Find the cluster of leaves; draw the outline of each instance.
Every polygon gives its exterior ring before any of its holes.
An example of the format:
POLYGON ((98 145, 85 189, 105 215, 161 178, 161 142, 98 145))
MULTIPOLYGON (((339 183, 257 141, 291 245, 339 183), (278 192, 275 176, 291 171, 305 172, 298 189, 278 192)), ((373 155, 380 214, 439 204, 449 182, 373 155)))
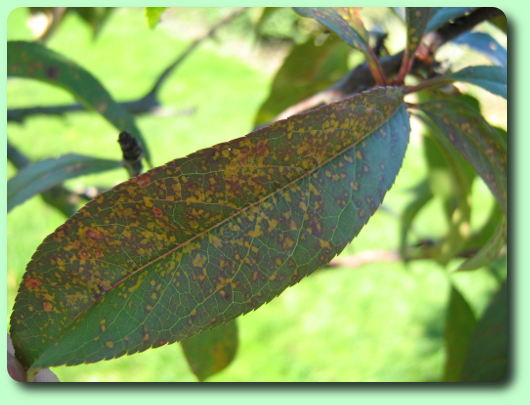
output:
MULTIPOLYGON (((11 333, 17 358, 31 375, 41 368, 111 359, 180 340, 192 370, 201 381, 227 366, 234 357, 238 345, 235 318, 268 302, 288 287, 330 261, 355 237, 381 203, 399 171, 408 145, 410 112, 424 122, 426 159, 429 169, 427 178, 414 189, 414 198, 402 215, 401 254, 404 259, 429 258, 446 265, 454 258, 467 257, 458 270, 471 270, 489 265, 505 250, 507 219, 507 133, 489 124, 482 116, 477 100, 453 87, 452 82, 468 82, 501 97, 507 98, 506 51, 485 33, 467 33, 454 41, 483 52, 495 65, 473 66, 457 71, 439 71, 433 37, 459 20, 481 11, 468 8, 406 8, 407 40, 395 71, 389 70, 378 49, 371 45, 373 34, 366 30, 357 8, 298 8, 296 13, 314 19, 333 34, 316 44, 314 37, 294 46, 277 73, 269 95, 256 115, 256 125, 263 126, 246 136, 208 148, 143 173, 95 197, 42 242, 27 267, 17 297, 11 321, 11 333), (268 124, 291 106, 319 92, 336 91, 353 76, 348 73, 348 58, 352 51, 361 53, 375 86, 332 103, 268 124), (423 207, 434 198, 441 198, 448 224, 446 236, 411 250, 408 241, 411 227, 423 207), (485 225, 475 233, 470 233, 470 187, 478 175, 489 188, 497 203, 485 225), (413 93, 417 96, 414 102, 404 98, 413 93)), ((452 287, 447 314, 446 342, 448 355, 444 379, 451 381, 498 381, 507 375, 507 292, 504 284, 479 322, 457 287, 452 287)), ((83 68, 38 43, 12 42, 8 44, 8 75, 47 81, 64 88, 119 129, 133 135, 149 159, 147 147, 130 114, 83 68)), ((9 208, 73 176, 116 167, 121 164, 77 155, 69 155, 28 165, 8 182, 9 208)), ((149 25, 155 26, 164 8, 147 9, 149 25)))

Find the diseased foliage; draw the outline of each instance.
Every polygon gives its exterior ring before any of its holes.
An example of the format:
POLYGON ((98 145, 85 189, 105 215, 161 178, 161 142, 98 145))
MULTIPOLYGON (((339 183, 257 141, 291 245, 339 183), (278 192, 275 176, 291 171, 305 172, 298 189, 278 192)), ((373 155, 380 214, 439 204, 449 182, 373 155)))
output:
MULTIPOLYGON (((358 7, 294 8, 291 29, 298 29, 305 42, 293 45, 253 121, 260 127, 245 136, 201 150, 135 176, 96 196, 42 241, 26 268, 11 316, 10 332, 17 360, 31 379, 39 369, 110 359, 179 341, 191 370, 201 382, 227 367, 236 356, 238 341, 237 317, 256 309, 329 262, 346 247, 378 209, 399 172, 408 146, 411 112, 423 122, 420 140, 428 171, 412 191, 412 199, 401 213, 399 254, 403 260, 430 259, 451 269, 470 270, 493 266, 494 261, 505 260, 508 205, 507 132, 490 124, 481 112, 479 100, 452 85, 455 81, 481 87, 496 96, 507 98, 507 51, 489 34, 469 31, 479 22, 489 20, 499 26, 499 10, 486 8, 409 8, 404 11, 407 36, 401 52, 391 55, 383 42, 386 35, 373 31, 358 7), (437 48, 449 41, 480 51, 497 66, 471 65, 459 70, 439 65, 437 48), (435 240, 419 238, 413 245, 414 226, 426 206, 439 200, 446 225, 443 235, 435 240), (475 181, 484 181, 496 202, 489 217, 479 229, 472 228, 472 188, 475 181), (352 51, 364 56, 364 62, 347 71, 352 51)), ((151 93, 136 102, 119 103, 91 73, 68 58, 36 42, 9 41, 7 76, 44 81, 72 93, 83 105, 134 137, 130 143, 120 138, 123 162, 74 154, 32 162, 10 145, 9 159, 20 171, 8 182, 8 209, 40 193, 65 199, 70 191, 60 183, 78 176, 125 166, 131 176, 141 171, 140 156, 149 157, 147 146, 134 117, 143 101, 153 102, 151 93), (128 159, 127 145, 134 145, 133 164, 128 159)), ((497 381, 505 379, 508 367, 507 332, 493 337, 491 330, 507 329, 507 289, 500 274, 499 291, 478 323, 465 295, 451 279, 445 328, 446 361, 443 381, 497 381)), ((97 33, 111 12, 96 8, 74 9, 97 33)), ((156 79, 155 88, 201 43, 197 39, 156 79)), ((145 8, 146 24, 155 28, 165 7, 145 8)), ((254 30, 259 31, 277 10, 265 9, 254 30)), ((68 10, 46 8, 57 25, 68 10)), ((220 21, 203 39, 233 18, 229 16, 220 21)), ((22 117, 43 113, 38 109, 23 111, 22 117)), ((67 113, 69 108, 59 106, 54 113, 67 113)), ((45 198, 48 203, 61 207, 60 201, 45 198)), ((51 25, 41 40, 53 34, 51 25)))

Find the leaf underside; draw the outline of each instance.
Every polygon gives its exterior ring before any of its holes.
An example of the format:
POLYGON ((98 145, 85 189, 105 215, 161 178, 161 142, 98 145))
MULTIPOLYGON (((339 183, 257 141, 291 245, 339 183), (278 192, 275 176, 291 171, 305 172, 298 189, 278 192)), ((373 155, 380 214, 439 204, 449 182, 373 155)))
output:
POLYGON ((140 131, 136 125, 134 119, 124 107, 114 101, 109 93, 94 76, 82 67, 62 55, 35 42, 15 41, 8 41, 7 48, 7 71, 8 77, 18 77, 39 80, 62 88, 69 92, 81 103, 88 108, 96 111, 100 114, 110 123, 120 131, 124 130, 135 136, 140 143, 147 159, 149 162, 149 151, 140 131))
POLYGON ((380 204, 400 168, 408 140, 409 123, 400 88, 386 87, 359 94, 343 101, 283 120, 227 143, 220 144, 168 163, 121 184, 90 202, 42 242, 28 266, 20 287, 11 321, 11 332, 18 358, 25 366, 34 368, 96 361, 141 351, 186 338, 257 308, 331 259, 355 236, 380 204))

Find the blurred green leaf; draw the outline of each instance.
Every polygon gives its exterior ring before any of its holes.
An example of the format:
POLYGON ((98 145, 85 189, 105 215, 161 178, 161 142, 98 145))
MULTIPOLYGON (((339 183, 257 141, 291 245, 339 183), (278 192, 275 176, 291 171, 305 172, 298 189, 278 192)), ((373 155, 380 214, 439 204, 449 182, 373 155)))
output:
POLYGON ((490 126, 481 115, 479 110, 475 108, 461 97, 453 95, 445 98, 435 99, 419 104, 419 108, 442 130, 433 132, 442 143, 448 143, 447 139, 456 148, 475 169, 489 187, 503 210, 507 212, 507 152, 506 141, 498 130, 490 126))
POLYGON ((415 53, 426 31, 427 24, 431 16, 432 11, 432 7, 407 7, 406 10, 407 42, 406 50, 410 60, 415 53))
POLYGON ((328 38, 322 45, 315 45, 313 38, 302 44, 294 46, 275 76, 268 96, 259 109, 255 118, 255 126, 271 122, 284 110, 294 104, 326 88, 334 83, 348 71, 348 66, 347 62, 350 49, 343 41, 334 36, 328 38))
POLYGON ((427 32, 433 31, 448 22, 462 16, 468 12, 472 11, 475 8, 471 7, 442 7, 440 8, 434 8, 432 15, 429 21, 425 30, 427 32))
POLYGON ((28 165, 22 169, 7 182, 7 208, 8 212, 15 206, 20 204, 26 200, 49 189, 54 186, 59 184, 68 179, 88 174, 97 173, 117 168, 122 166, 120 161, 101 159, 83 155, 73 154, 68 154, 55 158, 42 160, 28 165))
POLYGON ((507 34, 508 30, 508 24, 507 19, 504 13, 499 9, 501 11, 502 15, 500 15, 489 20, 489 22, 500 30, 507 34))
POLYGON ((477 325, 471 338, 467 355, 462 367, 460 381, 465 382, 504 382, 508 376, 509 356, 509 336, 510 330, 508 294, 506 282, 504 282, 496 293, 477 325))
POLYGON ((451 285, 449 301, 446 314, 445 329, 444 338, 446 354, 443 376, 443 380, 449 382, 459 381, 460 376, 463 364, 468 352, 468 348, 476 326, 476 319, 472 309, 466 300, 454 285, 451 285))
POLYGON ((161 15, 162 15, 167 8, 168 7, 145 7, 145 13, 148 24, 151 29, 152 29, 159 23, 161 15))
POLYGON ((356 27, 351 25, 343 18, 338 10, 332 7, 295 7, 294 10, 299 14, 303 16, 313 18, 328 28, 340 37, 341 39, 354 48, 360 50, 363 54, 369 66, 373 76, 377 79, 384 76, 377 57, 373 52, 368 43, 363 37, 363 33, 358 31, 356 27))
POLYGON ((469 258, 459 266, 458 271, 477 269, 490 264, 497 258, 504 247, 506 243, 507 235, 507 224, 506 219, 503 213, 499 211, 496 218, 497 225, 494 231, 486 242, 476 254, 469 258))
POLYGON ((408 249, 408 243, 410 230, 415 219, 421 211, 433 197, 433 195, 428 180, 424 180, 413 189, 413 199, 406 207, 401 215, 400 228, 400 255, 406 262, 409 256, 408 249))
POLYGON ((116 7, 69 7, 67 11, 76 13, 91 29, 94 38, 97 37, 101 30, 116 7))
POLYGON ((424 145, 428 167, 428 178, 432 193, 442 200, 448 227, 447 233, 433 251, 433 257, 440 263, 445 265, 461 251, 462 245, 469 235, 471 211, 470 199, 471 187, 475 174, 471 166, 448 143, 440 142, 440 139, 445 140, 442 135, 438 133, 438 128, 430 126, 434 137, 424 137, 424 145))
POLYGON ((189 366, 200 382, 203 381, 227 367, 232 361, 236 354, 238 346, 238 331, 235 319, 231 321, 200 333, 182 341, 181 345, 189 366))
POLYGON ((92 74, 66 57, 37 43, 21 41, 8 41, 7 48, 7 77, 19 77, 43 81, 62 88, 69 92, 81 103, 100 114, 119 130, 131 133, 140 143, 147 159, 150 163, 150 156, 144 139, 133 118, 120 104, 116 103, 110 94, 92 74))
POLYGON ((447 76, 447 79, 453 81, 464 81, 479 86, 492 93, 507 99, 507 68, 503 66, 470 66, 447 76))
POLYGON ((482 53, 494 63, 507 68, 507 60, 508 58, 506 49, 500 44, 489 34, 481 32, 466 32, 451 42, 461 45, 465 45, 472 49, 482 53))

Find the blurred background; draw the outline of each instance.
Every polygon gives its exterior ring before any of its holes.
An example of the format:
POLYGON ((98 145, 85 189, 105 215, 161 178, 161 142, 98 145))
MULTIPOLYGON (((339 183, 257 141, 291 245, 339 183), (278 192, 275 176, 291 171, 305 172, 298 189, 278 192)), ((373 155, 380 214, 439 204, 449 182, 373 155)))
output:
MULTIPOLYGON (((507 268, 503 258, 492 267, 470 272, 451 273, 463 259, 454 259, 444 266, 433 260, 415 260, 405 264, 389 255, 399 247, 400 214, 414 196, 412 189, 427 175, 420 124, 413 121, 413 133, 402 168, 383 205, 340 257, 363 259, 360 263, 322 268, 258 310, 239 318, 240 344, 236 358, 228 368, 208 381, 438 381, 442 373, 445 355, 443 340, 445 312, 449 295, 450 280, 458 286, 479 317, 507 268)), ((206 147, 244 135, 260 124, 270 121, 288 105, 269 110, 264 108, 277 74, 293 49, 309 40, 313 44, 327 34, 311 36, 314 29, 287 8, 268 11, 250 8, 205 40, 174 70, 159 92, 161 107, 136 119, 150 148, 154 167, 206 147)), ((234 10, 221 8, 167 9, 155 29, 148 26, 143 8, 120 8, 112 11, 101 25, 89 23, 78 13, 69 13, 46 41, 46 46, 68 56, 96 76, 118 101, 136 99, 148 90, 160 72, 195 39, 204 35, 211 26, 234 10)), ((56 116, 34 115, 22 123, 9 122, 7 130, 9 142, 33 160, 74 152, 112 159, 121 159, 116 129, 94 112, 79 112, 56 116)), ((135 381, 195 381, 178 343, 135 355, 89 365, 54 368, 61 381, 129 381, 132 375, 135 381)), ((42 239, 64 222, 65 217, 36 196, 13 209, 8 215, 8 308, 12 308, 16 292, 27 263, 42 239)), ((49 85, 29 79, 8 79, 8 108, 74 103, 71 94, 49 85)), ((402 49, 406 32, 399 14, 380 9, 364 9, 367 28, 387 33, 386 46, 391 53, 402 49)), ((448 230, 439 199, 432 199, 414 221, 415 241, 435 239, 448 230)), ((45 23, 23 7, 14 10, 8 20, 8 40, 33 40, 45 23)), ((73 190, 108 188, 128 178, 123 168, 70 180, 64 185, 73 190)), ((471 229, 477 229, 486 221, 494 200, 484 183, 478 177, 473 182, 471 229)), ((483 113, 492 124, 506 129, 506 101, 473 87, 469 91, 479 99, 483 113)), ((356 51, 336 50, 346 56, 314 80, 313 90, 323 89, 363 59, 356 51)), ((484 57, 462 46, 448 45, 443 49, 455 64, 478 63, 484 57)), ((506 46, 505 38, 489 24, 480 27, 506 46)), ((17 172, 8 162, 8 179, 17 172)))

